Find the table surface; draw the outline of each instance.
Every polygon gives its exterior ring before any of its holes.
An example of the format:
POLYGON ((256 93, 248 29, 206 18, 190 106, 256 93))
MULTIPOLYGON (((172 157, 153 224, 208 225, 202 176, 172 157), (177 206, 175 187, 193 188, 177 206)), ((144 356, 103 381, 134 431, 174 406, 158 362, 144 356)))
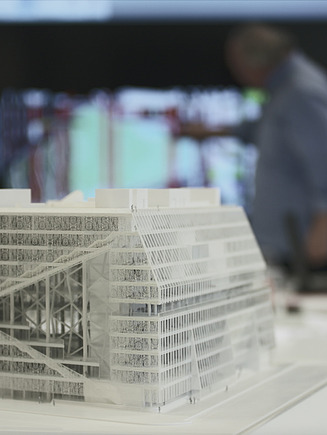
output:
MULTIPOLYGON (((327 366, 327 295, 301 296, 283 296, 287 299, 286 303, 280 303, 276 317, 276 347, 273 353, 273 360, 276 364, 291 361, 311 364, 320 363, 327 366), (288 302, 299 307, 299 312, 291 314, 286 313, 284 307, 288 302)), ((306 435, 310 434, 323 435, 327 434, 327 415, 326 411, 327 395, 327 386, 319 390, 302 401, 251 432, 254 435, 274 435, 278 434, 291 435, 306 435)))

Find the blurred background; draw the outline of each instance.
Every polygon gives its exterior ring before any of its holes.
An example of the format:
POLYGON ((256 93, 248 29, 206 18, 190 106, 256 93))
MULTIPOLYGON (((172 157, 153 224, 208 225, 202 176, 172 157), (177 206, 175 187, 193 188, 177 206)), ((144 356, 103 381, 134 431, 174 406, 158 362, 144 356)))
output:
POLYGON ((327 67, 326 35, 327 31, 327 1, 282 1, 146 0, 0 0, 0 179, 1 187, 31 188, 34 202, 60 198, 75 189, 82 190, 86 198, 94 195, 95 189, 106 187, 149 188, 191 186, 218 186, 221 190, 222 202, 243 205, 250 216, 257 151, 252 144, 245 147, 234 137, 212 138, 201 141, 176 135, 179 123, 200 121, 211 127, 234 125, 245 119, 256 119, 266 95, 256 89, 239 89, 224 63, 224 44, 229 31, 234 25, 247 21, 268 21, 293 33, 304 51, 323 66, 327 67))

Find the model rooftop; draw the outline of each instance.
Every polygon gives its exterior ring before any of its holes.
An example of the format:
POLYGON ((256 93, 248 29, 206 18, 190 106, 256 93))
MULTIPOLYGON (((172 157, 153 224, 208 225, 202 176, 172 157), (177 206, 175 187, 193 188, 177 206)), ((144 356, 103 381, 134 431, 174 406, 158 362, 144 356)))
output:
POLYGON ((11 209, 14 208, 18 211, 28 208, 28 212, 41 208, 43 212, 52 212, 56 209, 72 209, 76 212, 81 209, 81 213, 85 213, 85 208, 89 211, 97 212, 101 209, 109 209, 113 211, 127 212, 138 209, 168 208, 170 209, 181 208, 216 207, 220 205, 220 194, 218 189, 214 188, 178 188, 174 189, 97 189, 95 193, 95 198, 91 198, 85 201, 82 192, 76 191, 70 194, 61 200, 51 201, 44 203, 31 203, 31 189, 0 189, 0 209, 5 212, 7 208, 11 209))

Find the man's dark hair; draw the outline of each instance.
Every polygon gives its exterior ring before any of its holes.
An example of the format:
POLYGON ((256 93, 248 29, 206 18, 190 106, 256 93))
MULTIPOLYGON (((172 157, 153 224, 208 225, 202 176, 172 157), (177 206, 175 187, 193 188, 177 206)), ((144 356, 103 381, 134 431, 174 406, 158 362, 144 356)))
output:
POLYGON ((283 31, 269 25, 261 24, 248 24, 233 29, 230 33, 228 39, 227 44, 231 44, 236 43, 241 53, 250 67, 272 67, 279 63, 291 50, 295 48, 295 42, 294 37, 283 31))

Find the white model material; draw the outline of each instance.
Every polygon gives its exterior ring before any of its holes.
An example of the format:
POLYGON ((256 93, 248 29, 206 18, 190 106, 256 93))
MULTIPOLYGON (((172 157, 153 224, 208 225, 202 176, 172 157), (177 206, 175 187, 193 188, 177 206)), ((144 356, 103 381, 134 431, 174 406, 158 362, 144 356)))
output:
POLYGON ((182 398, 200 397, 225 384, 240 368, 256 365, 263 350, 270 348, 274 343, 272 311, 264 261, 243 210, 239 207, 221 206, 217 189, 127 190, 103 189, 96 192, 95 201, 81 202, 78 194, 71 196, 71 207, 66 199, 40 206, 26 204, 26 197, 12 191, 9 197, 0 190, 0 392, 3 397, 45 400, 60 398, 101 401, 126 405, 159 407, 182 398))

